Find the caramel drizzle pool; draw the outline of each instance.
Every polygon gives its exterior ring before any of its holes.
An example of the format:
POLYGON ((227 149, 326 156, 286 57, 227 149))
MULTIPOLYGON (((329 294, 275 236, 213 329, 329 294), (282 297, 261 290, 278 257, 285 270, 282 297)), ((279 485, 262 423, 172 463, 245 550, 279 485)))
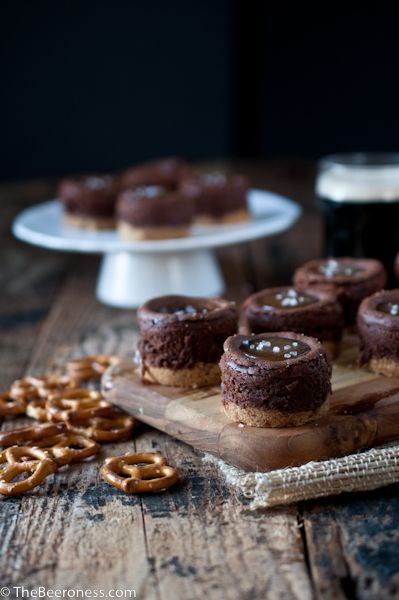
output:
POLYGON ((377 305, 377 310, 386 314, 393 316, 399 316, 399 301, 397 302, 382 302, 377 305))
POLYGON ((347 264, 334 259, 329 260, 310 269, 315 273, 323 275, 328 278, 339 276, 350 277, 365 270, 363 267, 359 266, 355 263, 347 264))
POLYGON ((262 308, 266 311, 274 308, 283 309, 292 309, 313 304, 317 302, 317 298, 309 294, 292 289, 285 291, 280 291, 275 293, 271 293, 263 295, 260 300, 262 304, 262 308))
POLYGON ((188 304, 186 305, 165 306, 161 306, 155 310, 162 314, 175 314, 179 316, 186 314, 205 314, 209 312, 208 308, 201 306, 203 307, 198 306, 198 307, 188 304))
POLYGON ((270 361, 281 361, 296 358, 309 352, 310 348, 306 343, 288 338, 276 337, 267 337, 269 338, 257 341, 249 339, 241 342, 239 349, 246 355, 252 358, 261 358, 270 361))

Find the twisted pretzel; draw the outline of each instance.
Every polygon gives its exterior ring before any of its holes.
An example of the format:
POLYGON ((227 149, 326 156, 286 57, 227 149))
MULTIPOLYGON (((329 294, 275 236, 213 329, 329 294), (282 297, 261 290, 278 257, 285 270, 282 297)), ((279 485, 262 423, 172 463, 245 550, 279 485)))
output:
POLYGON ((0 431, 0 446, 7 446, 18 445, 22 443, 40 440, 66 431, 66 426, 62 423, 54 424, 50 423, 25 426, 6 431, 0 431))
POLYGON ((69 432, 59 434, 39 440, 30 442, 32 446, 44 449, 49 453, 58 466, 61 466, 86 459, 100 452, 101 446, 93 440, 81 435, 68 431, 69 432))
POLYGON ((66 422, 68 429, 76 433, 83 435, 101 443, 123 441, 131 438, 132 431, 138 426, 138 422, 132 417, 114 412, 115 415, 108 418, 92 418, 76 423, 66 422))
POLYGON ((20 399, 30 402, 42 398, 46 398, 52 393, 68 389, 73 389, 77 387, 77 383, 70 378, 70 377, 58 375, 44 375, 42 376, 28 376, 15 381, 11 386, 10 390, 10 394, 13 398, 20 399))
POLYGON ((10 395, 17 400, 23 400, 27 403, 25 409, 27 416, 42 421, 47 421, 48 417, 45 405, 46 401, 50 395, 56 392, 71 390, 76 388, 77 383, 66 376, 56 375, 45 375, 41 376, 29 376, 15 381, 10 388, 10 395))
POLYGON ((104 372, 110 365, 114 364, 119 360, 115 356, 96 354, 98 355, 90 355, 68 361, 66 369, 68 376, 77 381, 86 381, 92 379, 99 380, 104 372))
POLYGON ((0 494, 7 494, 5 495, 17 494, 29 491, 40 485, 47 476, 57 470, 57 465, 50 457, 48 452, 35 448, 13 446, 0 453, 0 466, 4 465, 0 470, 0 494), (24 473, 31 473, 28 477, 19 481, 12 481, 24 473))
POLYGON ((48 413, 46 407, 46 402, 47 402, 46 398, 39 398, 30 401, 26 407, 26 415, 29 417, 39 421, 48 421, 48 413))
POLYGON ((129 453, 123 456, 107 458, 101 469, 101 473, 104 479, 110 484, 125 492, 132 493, 139 493, 163 491, 167 489, 177 482, 179 478, 177 471, 173 468, 166 465, 166 459, 159 454, 147 452, 141 453, 129 453), (139 463, 148 463, 144 467, 139 463))
POLYGON ((11 397, 10 392, 0 393, 0 417, 11 416, 19 415, 25 413, 26 404, 24 400, 11 397))
POLYGON ((76 389, 64 394, 59 394, 51 395, 45 404, 49 419, 56 421, 79 421, 100 416, 107 416, 114 410, 112 405, 104 399, 100 393, 94 390, 82 389, 76 389))

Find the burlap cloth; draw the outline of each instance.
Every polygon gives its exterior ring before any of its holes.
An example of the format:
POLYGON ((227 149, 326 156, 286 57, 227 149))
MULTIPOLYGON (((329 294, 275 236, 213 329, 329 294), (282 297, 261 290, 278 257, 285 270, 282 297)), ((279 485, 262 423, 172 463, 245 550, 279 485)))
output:
POLYGON ((225 477, 227 483, 238 488, 246 498, 250 499, 250 508, 255 510, 293 503, 298 501, 349 492, 372 490, 381 487, 392 484, 399 481, 399 443, 395 442, 339 458, 316 462, 310 462, 302 466, 275 470, 267 473, 242 471, 209 454, 204 455, 204 459, 211 462, 217 466, 225 477))

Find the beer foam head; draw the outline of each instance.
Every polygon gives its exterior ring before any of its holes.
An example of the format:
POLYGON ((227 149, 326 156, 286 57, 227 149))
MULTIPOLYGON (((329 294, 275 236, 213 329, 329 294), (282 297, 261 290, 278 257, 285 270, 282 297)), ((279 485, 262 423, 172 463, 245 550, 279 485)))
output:
POLYGON ((399 154, 370 156, 365 154, 353 154, 351 155, 339 155, 328 157, 321 161, 320 171, 316 181, 316 195, 337 202, 386 202, 399 201, 399 154))

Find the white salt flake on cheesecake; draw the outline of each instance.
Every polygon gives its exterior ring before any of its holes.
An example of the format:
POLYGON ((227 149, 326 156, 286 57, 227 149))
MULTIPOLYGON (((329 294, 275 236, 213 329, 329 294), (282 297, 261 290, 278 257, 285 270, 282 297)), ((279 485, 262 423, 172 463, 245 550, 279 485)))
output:
POLYGON ((281 301, 281 305, 284 306, 289 306, 294 307, 298 306, 298 300, 295 298, 290 297, 286 297, 281 301))
POLYGON ((261 350, 265 348, 267 348, 271 346, 271 342, 267 340, 262 340, 255 344, 253 349, 257 349, 261 350))
POLYGON ((397 304, 392 304, 390 308, 390 314, 394 316, 397 316, 399 313, 399 305, 397 304))

